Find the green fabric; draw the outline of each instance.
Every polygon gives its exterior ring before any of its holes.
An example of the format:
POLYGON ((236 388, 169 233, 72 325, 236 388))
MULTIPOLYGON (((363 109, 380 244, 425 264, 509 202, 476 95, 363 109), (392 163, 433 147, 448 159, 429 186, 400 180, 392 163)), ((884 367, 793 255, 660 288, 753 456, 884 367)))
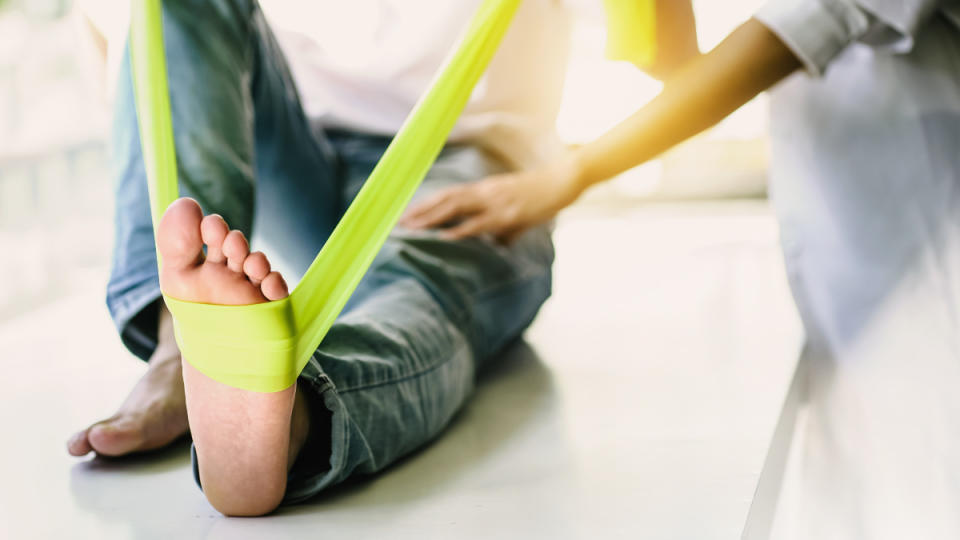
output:
MULTIPOLYGON (((295 290, 284 300, 246 306, 222 306, 190 302, 163 295, 174 320, 177 340, 183 359, 208 376, 230 386, 260 392, 282 391, 293 383, 333 323, 391 231, 439 152, 507 29, 520 0, 485 0, 477 11, 460 44, 419 101, 295 290)), ((175 157, 163 41, 161 0, 134 0, 130 34, 130 48, 138 116, 155 232, 164 210, 178 197, 175 157)))
POLYGON ((629 61, 642 68, 650 66, 654 60, 657 52, 656 31, 656 11, 655 0, 603 0, 607 18, 607 39, 605 55, 610 59, 629 61))

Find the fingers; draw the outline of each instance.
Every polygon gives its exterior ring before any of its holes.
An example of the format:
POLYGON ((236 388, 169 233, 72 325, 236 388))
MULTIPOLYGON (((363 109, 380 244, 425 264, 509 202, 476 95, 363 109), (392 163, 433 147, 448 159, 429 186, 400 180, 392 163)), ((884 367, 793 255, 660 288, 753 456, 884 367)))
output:
POLYGON ((480 214, 465 220, 441 232, 441 237, 451 240, 458 240, 489 232, 496 234, 497 232, 489 218, 484 214, 480 214))
POLYGON ((420 217, 426 212, 435 206, 438 196, 429 196, 426 200, 417 202, 408 207, 402 215, 398 222, 402 226, 410 228, 414 228, 414 225, 418 222, 420 217))
MULTIPOLYGON (((409 209, 400 221, 402 226, 412 229, 438 228, 451 224, 439 234, 446 239, 457 240, 490 232, 502 242, 510 242, 526 228, 520 218, 521 213, 516 205, 508 204, 510 197, 504 197, 505 185, 509 188, 511 184, 504 184, 502 179, 490 178, 473 184, 446 189, 430 197, 409 209)), ((506 194, 513 193, 507 188, 506 194)))
POLYGON ((498 236, 498 239, 503 245, 512 246, 527 230, 526 226, 521 228, 516 228, 507 232, 503 233, 498 236))
POLYGON ((424 200, 410 206, 400 218, 399 224, 408 228, 422 228, 418 225, 423 221, 424 216, 431 213, 444 199, 447 196, 446 191, 430 196, 424 200))
POLYGON ((412 207, 400 221, 403 226, 413 229, 421 229, 438 227, 456 219, 483 210, 485 205, 483 200, 475 194, 471 186, 447 189, 412 207))
POLYGON ((422 229, 435 227, 450 221, 456 216, 458 209, 458 205, 454 196, 446 193, 441 193, 416 206, 401 222, 404 226, 414 229, 422 229))
POLYGON ((460 240, 485 234, 491 234, 500 243, 506 246, 512 245, 528 230, 528 226, 517 226, 510 228, 498 226, 493 222, 491 218, 483 216, 479 216, 462 222, 455 226, 445 230, 440 233, 442 238, 450 240, 460 240))

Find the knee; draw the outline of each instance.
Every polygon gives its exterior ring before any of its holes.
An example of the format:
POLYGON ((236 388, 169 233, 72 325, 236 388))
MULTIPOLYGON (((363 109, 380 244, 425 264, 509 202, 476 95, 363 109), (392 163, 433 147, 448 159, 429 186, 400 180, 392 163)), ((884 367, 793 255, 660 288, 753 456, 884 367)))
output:
POLYGON ((202 47, 218 51, 236 51, 238 55, 244 50, 256 8, 255 0, 164 0, 163 5, 164 26, 168 52, 183 47, 191 49, 202 47))
POLYGON ((164 0, 163 5, 164 9, 173 8, 175 12, 191 12, 195 14, 206 16, 226 16, 232 18, 239 14, 249 14, 257 3, 253 0, 164 0))

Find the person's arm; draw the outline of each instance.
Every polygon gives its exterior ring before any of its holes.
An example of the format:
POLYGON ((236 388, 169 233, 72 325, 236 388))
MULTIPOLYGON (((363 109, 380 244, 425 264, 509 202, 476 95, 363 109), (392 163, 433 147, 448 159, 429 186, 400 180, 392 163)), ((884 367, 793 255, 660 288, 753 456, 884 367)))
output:
POLYGON ((916 35, 930 19, 954 0, 772 0, 751 19, 733 32, 714 50, 687 63, 668 80, 662 93, 645 107, 604 135, 569 156, 576 184, 583 189, 641 163, 715 124, 758 94, 801 67, 814 76, 822 75, 831 61, 853 41, 886 48, 893 52, 906 53, 913 47, 916 35))
POLYGON ((661 81, 667 80, 676 73, 678 69, 700 54, 697 38, 695 19, 691 0, 656 0, 656 52, 652 63, 648 66, 641 66, 644 72, 661 81))
POLYGON ((413 228, 453 225, 444 233, 454 239, 488 232, 507 242, 528 227, 551 219, 557 212, 575 200, 587 187, 640 164, 710 126, 802 65, 810 75, 822 75, 830 62, 854 40, 895 53, 909 53, 926 22, 954 4, 956 0, 771 0, 749 21, 737 29, 714 50, 688 63, 669 79, 659 97, 606 134, 557 161, 527 172, 495 176, 473 184, 449 189, 411 208, 402 223, 413 228))
POLYGON ((565 157, 542 168, 525 172, 495 176, 479 182, 446 190, 412 207, 400 223, 408 228, 426 228, 455 223, 443 233, 453 239, 484 233, 491 233, 506 241, 533 225, 549 220, 560 210, 574 201, 588 187, 642 163, 713 125, 758 94, 797 69, 801 64, 785 44, 763 25, 751 19, 737 29, 712 51, 696 58, 677 71, 654 100, 598 139, 568 153, 565 157))
POLYGON ((651 159, 664 151, 714 125, 757 95, 800 67, 800 62, 786 46, 762 24, 751 19, 737 29, 712 51, 689 62, 667 81, 662 92, 645 107, 594 141, 572 152, 567 159, 572 172, 569 176, 579 191, 651 159))

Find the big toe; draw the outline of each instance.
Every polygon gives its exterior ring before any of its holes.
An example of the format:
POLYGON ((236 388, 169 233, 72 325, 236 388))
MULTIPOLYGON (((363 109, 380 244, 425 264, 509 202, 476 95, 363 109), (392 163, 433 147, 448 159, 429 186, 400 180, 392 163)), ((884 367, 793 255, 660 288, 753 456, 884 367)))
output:
POLYGON ((93 449, 88 440, 88 430, 86 429, 74 434, 67 442, 67 450, 71 455, 79 457, 86 455, 93 450, 93 449))
POLYGON ((122 418, 117 420, 102 422, 93 426, 88 430, 87 439, 90 445, 98 454, 110 456, 117 456, 129 453, 137 449, 142 444, 142 431, 133 423, 124 421, 122 418))
POLYGON ((191 198, 180 198, 172 203, 167 209, 162 218, 158 227, 157 240, 158 249, 162 257, 164 265, 176 268, 182 268, 194 266, 202 260, 202 249, 203 245, 201 236, 200 225, 203 215, 199 204, 191 198))

